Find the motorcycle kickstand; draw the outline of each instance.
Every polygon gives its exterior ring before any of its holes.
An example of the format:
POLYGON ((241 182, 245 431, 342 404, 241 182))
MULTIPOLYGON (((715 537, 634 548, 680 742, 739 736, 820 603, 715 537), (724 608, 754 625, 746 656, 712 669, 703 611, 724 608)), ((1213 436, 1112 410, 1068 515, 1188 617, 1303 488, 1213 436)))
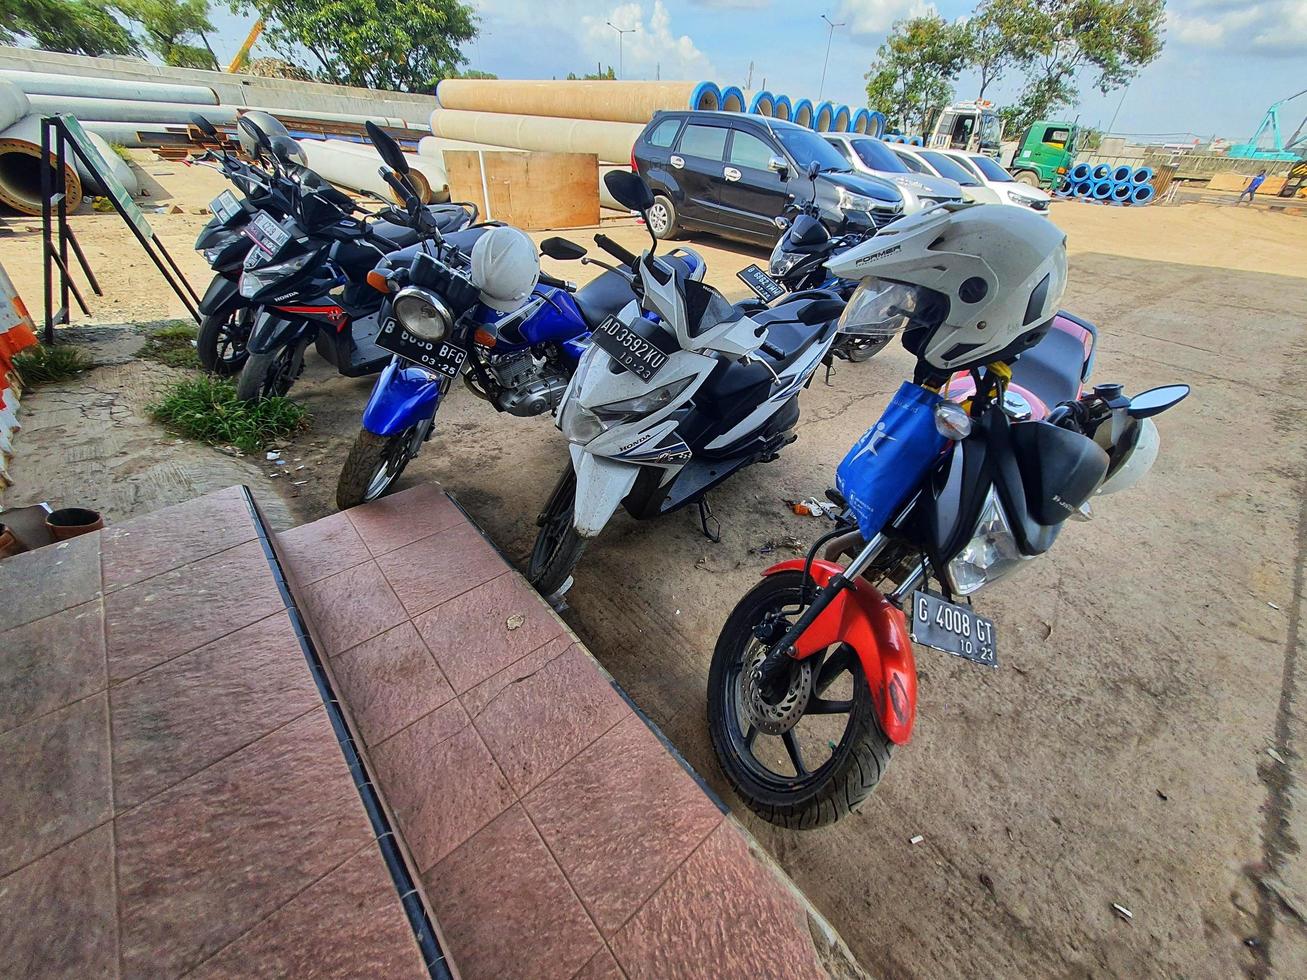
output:
POLYGON ((702 532, 712 543, 720 543, 721 539, 720 531, 721 527, 720 522, 715 518, 706 496, 702 496, 697 500, 702 532), (717 528, 714 532, 708 528, 710 519, 717 528))
POLYGON ((834 369, 834 355, 829 350, 823 357, 822 362, 825 367, 824 385, 830 386, 830 379, 834 369))

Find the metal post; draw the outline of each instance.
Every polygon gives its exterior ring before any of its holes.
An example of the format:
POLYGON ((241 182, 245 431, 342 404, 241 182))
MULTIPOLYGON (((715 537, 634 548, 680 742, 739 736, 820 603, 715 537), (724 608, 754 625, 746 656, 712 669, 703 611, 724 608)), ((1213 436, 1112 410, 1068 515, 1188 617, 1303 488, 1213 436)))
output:
POLYGON ((619 41, 619 55, 618 78, 624 77, 623 54, 623 37, 625 33, 634 33, 637 29, 623 29, 619 28, 608 20, 607 25, 618 33, 619 41))
POLYGON ((831 21, 829 17, 823 13, 820 18, 829 25, 828 38, 828 44, 824 61, 818 95, 818 103, 820 104, 824 90, 824 84, 826 75, 834 28, 845 26, 845 22, 836 23, 831 21))

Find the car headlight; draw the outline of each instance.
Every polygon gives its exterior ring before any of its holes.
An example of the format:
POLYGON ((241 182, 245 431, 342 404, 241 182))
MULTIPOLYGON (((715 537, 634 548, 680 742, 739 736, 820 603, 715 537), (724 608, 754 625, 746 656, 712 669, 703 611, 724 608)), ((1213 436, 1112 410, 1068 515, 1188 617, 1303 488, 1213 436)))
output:
POLYGON ((789 273, 800 261, 803 257, 802 253, 784 252, 785 235, 783 235, 773 248, 769 262, 769 273, 774 277, 782 277, 789 273))
POLYGON ((312 251, 280 263, 255 268, 245 267, 240 280, 239 291, 243 298, 252 298, 260 292, 278 282, 301 271, 319 256, 318 251, 312 251))
POLYGON ((850 192, 845 187, 840 187, 838 193, 838 205, 841 210, 868 212, 886 207, 886 202, 880 201, 871 197, 850 192))
POLYGON ((444 339, 451 329, 454 318, 448 307, 438 295, 421 287, 409 285, 400 290, 393 300, 393 313, 401 326, 416 337, 429 341, 439 341, 444 339))
POLYGON ((1019 549, 995 490, 991 487, 972 539, 947 565, 947 572, 953 593, 966 596, 1016 569, 1023 562, 1029 560, 1019 549))

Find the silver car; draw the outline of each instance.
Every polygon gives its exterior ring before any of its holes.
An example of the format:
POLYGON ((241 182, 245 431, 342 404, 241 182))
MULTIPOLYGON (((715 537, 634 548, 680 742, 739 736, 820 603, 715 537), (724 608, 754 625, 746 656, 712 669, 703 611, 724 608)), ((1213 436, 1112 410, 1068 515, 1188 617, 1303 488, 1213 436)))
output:
POLYGON ((904 198, 904 214, 912 213, 939 203, 961 202, 964 198, 962 190, 957 182, 941 177, 914 172, 881 140, 867 135, 826 133, 822 135, 849 163, 858 172, 886 179, 898 187, 904 198))

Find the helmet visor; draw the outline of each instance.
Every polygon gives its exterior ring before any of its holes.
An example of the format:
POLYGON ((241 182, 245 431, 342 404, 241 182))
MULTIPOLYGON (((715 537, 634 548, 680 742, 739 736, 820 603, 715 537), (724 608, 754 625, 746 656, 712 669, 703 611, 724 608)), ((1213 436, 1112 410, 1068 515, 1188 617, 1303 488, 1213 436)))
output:
POLYGON ((909 324, 921 305, 927 290, 923 287, 872 278, 863 281, 852 295, 839 321, 838 328, 841 333, 878 338, 892 338, 909 324))

